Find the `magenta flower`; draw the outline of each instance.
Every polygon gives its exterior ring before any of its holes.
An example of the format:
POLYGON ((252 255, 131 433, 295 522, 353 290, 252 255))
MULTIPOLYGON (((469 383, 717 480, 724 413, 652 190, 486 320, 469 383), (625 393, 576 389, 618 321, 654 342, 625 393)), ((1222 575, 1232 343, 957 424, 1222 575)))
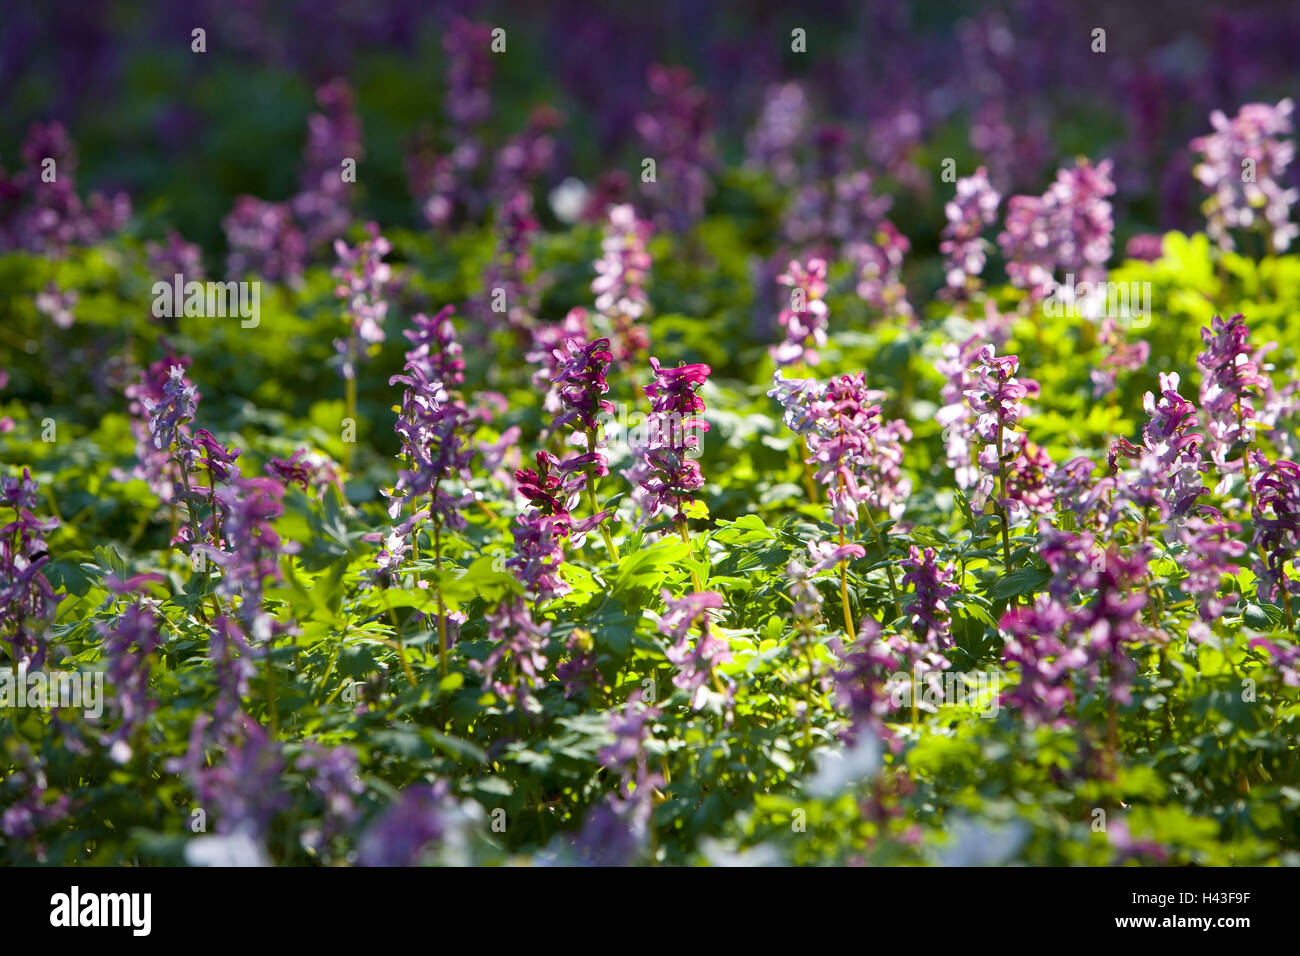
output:
POLYGON ((305 491, 314 490, 319 495, 329 486, 335 487, 343 495, 342 481, 336 464, 324 454, 300 447, 287 459, 272 457, 265 466, 265 474, 287 486, 296 484, 305 491))
POLYGON ((558 323, 539 324, 530 330, 532 345, 524 359, 536 368, 531 376, 534 386, 547 389, 542 409, 554 416, 561 410, 561 404, 558 389, 554 383, 562 362, 560 348, 566 340, 573 339, 585 343, 594 337, 589 321, 587 310, 581 307, 575 307, 558 323))
MULTIPOLYGON (((993 346, 984 346, 977 352, 974 383, 966 392, 966 398, 977 416, 973 429, 974 438, 983 446, 977 458, 982 476, 970 495, 973 509, 983 511, 992 495, 1004 463, 1013 461, 1021 455, 1025 437, 1016 427, 1029 410, 1022 400, 1039 395, 1039 387, 1035 380, 1017 378, 1019 361, 1017 356, 996 356, 993 346)), ((1006 499, 997 503, 1007 511, 1019 506, 1008 492, 1006 499)))
POLYGON ((666 508, 674 509, 673 521, 685 521, 684 506, 705 483, 698 465, 691 455, 700 448, 700 433, 710 430, 708 423, 694 416, 706 407, 696 390, 707 380, 711 370, 708 365, 696 364, 664 369, 653 356, 649 361, 655 374, 654 383, 643 387, 651 401, 652 409, 648 424, 649 439, 642 455, 646 468, 640 484, 646 493, 647 517, 653 517, 666 508))
POLYGON ((778 367, 804 362, 814 366, 819 360, 817 349, 825 347, 827 342, 826 328, 829 311, 825 302, 827 263, 822 259, 815 258, 808 261, 807 267, 797 261, 791 261, 786 271, 777 280, 780 284, 791 287, 790 304, 779 312, 778 321, 785 330, 785 341, 769 350, 778 367))
POLYGON ((913 632, 918 640, 939 652, 951 644, 951 614, 946 601, 959 590, 952 582, 954 569, 951 563, 942 567, 936 562, 934 549, 928 547, 922 550, 912 545, 909 550, 909 556, 901 562, 906 569, 902 582, 913 587, 916 595, 903 611, 910 617, 913 632))

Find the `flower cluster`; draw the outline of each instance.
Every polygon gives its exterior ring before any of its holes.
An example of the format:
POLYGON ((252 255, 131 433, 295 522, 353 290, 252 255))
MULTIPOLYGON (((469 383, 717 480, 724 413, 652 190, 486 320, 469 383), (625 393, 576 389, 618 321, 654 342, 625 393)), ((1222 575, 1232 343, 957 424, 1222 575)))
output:
MULTIPOLYGON (((120 764, 127 763, 133 752, 131 743, 157 702, 149 700, 148 683, 152 655, 163 645, 155 602, 137 597, 130 602, 111 626, 104 622, 96 622, 96 628, 101 637, 103 654, 107 662, 107 678, 114 690, 114 701, 121 720, 120 726, 105 739, 112 756, 120 764)), ((146 580, 162 581, 162 575, 141 575, 124 582, 113 582, 120 593, 128 593, 143 585, 146 580)))
POLYGON ((706 92, 694 84, 688 69, 655 64, 648 69, 647 82, 654 99, 652 109, 637 116, 636 127, 645 144, 646 155, 656 160, 656 179, 648 184, 647 195, 676 232, 683 233, 703 216, 705 201, 711 189, 711 174, 716 162, 712 137, 712 114, 706 92))
POLYGON ((393 802, 361 835, 357 864, 369 867, 408 867, 418 865, 432 853, 436 852, 451 835, 458 815, 458 808, 445 781, 440 780, 433 784, 412 784, 401 791, 393 802))
POLYGON ((343 495, 342 481, 337 464, 324 454, 304 448, 299 448, 287 459, 271 457, 265 467, 266 474, 286 486, 296 484, 305 491, 315 491, 319 497, 331 485, 343 495))
MULTIPOLYGON (((1019 360, 1015 355, 997 356, 992 346, 987 345, 980 348, 975 357, 974 380, 965 392, 966 398, 976 417, 972 430, 973 437, 982 447, 977 457, 980 477, 970 496, 973 510, 984 510, 999 482, 1004 479, 1007 465, 1015 466, 1015 462, 1022 454, 1025 436, 1016 426, 1029 411, 1023 399, 1039 395, 1039 386, 1035 380, 1018 378, 1019 360)), ((1026 506, 1004 487, 996 504, 1007 512, 1026 506)))
POLYGON ((1280 600, 1286 610, 1289 626, 1293 626, 1291 595, 1300 595, 1300 580, 1289 578, 1286 566, 1289 561, 1294 565, 1300 550, 1300 465, 1286 460, 1267 461, 1258 453, 1253 453, 1252 458, 1256 471, 1252 481, 1254 497, 1252 512, 1255 528, 1254 543, 1260 552, 1260 558, 1256 561, 1255 572, 1259 581, 1258 592, 1260 599, 1276 603, 1280 600))
POLYGON ((1099 367, 1092 369, 1089 374, 1093 385, 1093 398, 1099 398, 1114 393, 1119 371, 1137 371, 1145 366, 1150 354, 1150 344, 1143 339, 1129 344, 1115 318, 1107 316, 1102 319, 1098 333, 1098 342, 1104 353, 1099 367))
POLYGON ((543 402, 543 410, 553 415, 560 411, 561 405, 558 389, 554 383, 561 366, 561 346, 568 338, 584 342, 589 341, 593 336, 586 308, 575 307, 558 323, 539 324, 530 330, 532 346, 524 358, 534 367, 532 378, 534 386, 547 389, 543 402))
POLYGON ((345 379, 355 379, 356 363, 385 339, 383 326, 387 313, 386 290, 392 278, 392 268, 381 260, 391 249, 390 243, 380 234, 378 224, 370 223, 367 227, 369 238, 352 247, 337 238, 334 248, 339 261, 332 274, 340 283, 336 288, 336 295, 343 303, 350 326, 349 338, 334 341, 341 373, 345 379))
POLYGON ((262 644, 289 629, 289 625, 271 615, 264 605, 265 581, 280 581, 279 559, 288 546, 274 529, 272 522, 282 514, 283 485, 271 477, 234 478, 218 490, 215 495, 222 506, 222 530, 231 550, 224 552, 209 547, 205 550, 222 567, 223 573, 216 592, 226 598, 241 597, 238 615, 246 634, 262 644))
MULTIPOLYGON (((130 470, 129 477, 144 480, 155 495, 165 503, 171 501, 175 480, 179 477, 168 447, 156 446, 151 428, 152 410, 164 402, 164 392, 171 380, 171 369, 177 365, 184 370, 190 363, 190 358, 169 351, 164 357, 142 370, 139 381, 127 385, 124 390, 131 416, 131 429, 135 442, 136 465, 130 470)), ((119 480, 125 480, 126 473, 118 473, 119 480)))
POLYGON ((1130 647, 1162 638, 1141 619, 1149 598, 1141 586, 1148 572, 1147 557, 1142 547, 1127 555, 1115 547, 1103 549, 1089 531, 1078 535, 1042 525, 1040 553, 1054 575, 1047 592, 1039 595, 1032 605, 1009 608, 999 625, 1008 636, 1003 659, 1020 667, 1019 685, 1004 692, 1002 699, 1036 722, 1061 723, 1064 705, 1073 698, 1071 679, 1077 674, 1095 688, 1104 676, 1108 683, 1108 696, 1120 703, 1129 703, 1137 665, 1130 647), (1071 602, 1071 594, 1092 595, 1081 604, 1071 602))
POLYGON ((787 397, 787 421, 796 418, 808 423, 803 433, 810 453, 807 463, 816 467, 816 480, 827 488, 834 524, 843 529, 857 524, 860 505, 865 503, 869 508, 882 508, 895 517, 901 514, 912 485, 901 473, 902 446, 912 435, 903 421, 882 422, 880 417, 883 392, 866 388, 863 371, 835 377, 822 386, 801 384, 792 390, 774 388, 769 394, 787 397), (795 404, 800 410, 790 411, 795 404))
POLYGON ((594 808, 588 815, 582 830, 574 841, 574 849, 579 860, 592 865, 625 865, 645 850, 648 840, 655 792, 664 782, 661 775, 650 769, 646 749, 646 741, 652 738, 651 726, 661 715, 659 709, 642 703, 640 690, 629 697, 623 712, 610 716, 610 728, 614 741, 600 751, 599 760, 606 769, 619 775, 619 793, 594 808))
POLYGON ((765 91, 760 113, 746 140, 747 164, 754 168, 767 170, 775 181, 787 186, 793 184, 798 176, 797 150, 806 136, 810 121, 810 111, 807 94, 802 84, 793 82, 769 85, 765 91))
POLYGON ((675 600, 668 592, 664 592, 665 611, 659 622, 659 631, 673 641, 665 654, 678 671, 672 680, 675 686, 687 692, 692 710, 700 710, 708 699, 710 682, 720 686, 717 669, 731 659, 728 643, 711 634, 708 610, 722 608, 724 601, 722 594, 711 592, 691 593, 675 600), (698 631, 698 636, 692 641, 693 631, 698 631))
POLYGON ((1202 328, 1201 335, 1204 347, 1196 360, 1202 371, 1199 406, 1206 418, 1207 451, 1222 478, 1215 490, 1220 494, 1227 490, 1233 474, 1243 468, 1243 451, 1254 441, 1255 397, 1272 388, 1268 377, 1261 372, 1249 345, 1249 330, 1242 315, 1238 314, 1226 321, 1215 315, 1209 328, 1202 328))
POLYGON ((1293 101, 1288 98, 1273 106, 1262 103, 1245 104, 1232 119, 1216 109, 1209 118, 1215 132, 1192 140, 1189 147, 1203 158, 1194 168, 1195 177, 1209 193, 1203 207, 1207 220, 1207 232, 1224 251, 1236 249, 1231 230, 1262 228, 1271 254, 1284 252, 1300 231, 1289 219, 1291 206, 1300 198, 1300 191, 1285 185, 1287 168, 1295 156, 1294 142, 1284 137, 1292 132, 1293 101))
POLYGON ((916 595, 904 610, 910 619, 913 632, 919 641, 940 652, 951 643, 951 614, 946 601, 959 591, 953 583, 954 570, 951 564, 944 567, 939 566, 933 548, 920 549, 911 545, 908 557, 902 562, 905 569, 903 584, 912 586, 916 595))
POLYGON ((824 299, 827 289, 826 277, 827 267, 825 260, 816 258, 808 261, 807 266, 797 261, 791 261, 786 271, 777 280, 778 284, 791 287, 790 304, 779 312, 778 321, 785 331, 785 340, 770 350, 776 364, 783 367, 803 362, 814 366, 819 360, 817 349, 824 348, 827 342, 826 328, 829 311, 824 299))
POLYGON ((873 236, 873 242, 851 242, 847 252, 849 260, 855 264, 859 279, 856 289, 858 296, 871 307, 886 315, 909 318, 914 314, 906 295, 906 289, 901 278, 903 260, 910 247, 910 241, 889 220, 883 220, 873 236))
POLYGON ((301 189, 289 203, 308 250, 315 250, 345 233, 351 217, 349 184, 344 177, 343 164, 348 161, 360 164, 364 156, 361 126, 350 87, 344 79, 336 79, 321 86, 316 92, 316 100, 322 111, 308 118, 308 136, 300 172, 301 189))
POLYGON ((532 321, 533 303, 526 277, 532 265, 531 244, 540 227, 534 215, 531 193, 520 190, 499 203, 494 228, 497 239, 492 261, 484 276, 484 297, 478 308, 482 319, 492 327, 501 325, 504 314, 504 324, 513 329, 526 329, 532 321))
POLYGON ((322 112, 309 116, 307 141, 300 169, 300 191, 284 202, 270 202, 248 195, 237 197, 234 207, 223 223, 229 249, 228 272, 234 278, 253 272, 269 280, 299 282, 310 255, 343 233, 351 219, 349 183, 345 178, 344 161, 362 162, 364 151, 360 124, 350 87, 340 78, 320 86, 315 95, 322 112))
POLYGON ((946 257, 946 287, 962 294, 968 292, 971 285, 977 283, 986 263, 988 243, 982 237, 983 230, 995 220, 1001 197, 989 182, 985 168, 981 165, 973 176, 961 178, 957 181, 954 199, 945 205, 946 226, 943 231, 940 250, 946 257))
POLYGON ((1029 290, 1034 299, 1043 299, 1053 291, 1057 272, 1075 275, 1082 281, 1098 281, 1105 278, 1105 266, 1112 252, 1114 227, 1111 204, 1106 198, 1116 191, 1110 176, 1113 163, 1107 159, 1094 166, 1082 158, 1074 168, 1059 170, 1052 186, 1040 197, 1020 195, 1009 198, 1003 232, 997 238, 1007 264, 1007 273, 1016 286, 1029 290))
POLYGON ((125 193, 109 195, 93 192, 84 203, 76 191, 77 158, 75 148, 61 123, 32 123, 21 147, 22 169, 9 178, 0 168, 0 252, 23 250, 39 255, 60 256, 67 246, 74 244, 91 244, 124 227, 131 214, 130 202, 125 193))
POLYGON ((1199 643, 1209 638, 1211 625, 1220 618, 1236 596, 1226 600, 1220 593, 1222 579, 1225 574, 1239 573, 1238 560, 1246 553, 1246 544, 1237 538, 1241 530, 1240 526, 1231 522, 1214 521, 1195 517, 1185 522, 1180 529, 1180 541, 1187 550, 1179 561, 1188 575, 1182 584, 1183 590, 1194 597, 1200 619, 1188 625, 1188 636, 1199 643))
POLYGON ((38 486, 25 467, 22 476, 0 476, 0 507, 13 511, 13 518, 0 528, 0 636, 8 640, 11 659, 15 662, 30 658, 30 667, 39 668, 45 659, 48 625, 53 620, 59 601, 41 569, 50 561, 45 537, 59 525, 57 519, 38 518, 33 509, 38 505, 38 486))
POLYGON ((647 246, 653 229, 650 223, 637 217, 635 209, 629 204, 611 206, 601 244, 601 257, 593 263, 596 276, 590 288, 595 297, 595 309, 609 326, 615 346, 615 359, 621 363, 627 363, 649 348, 648 332, 642 322, 650 308, 645 286, 652 262, 647 246))
POLYGON ((684 507, 705 482, 694 456, 700 448, 700 433, 710 430, 707 422, 694 416, 706 408, 696 391, 707 379, 711 370, 708 365, 694 364, 664 369, 653 356, 649 361, 655 376, 654 383, 643 387, 653 409, 647 423, 648 440, 640 456, 645 465, 640 484, 646 495, 647 518, 652 518, 668 507, 674 510, 673 521, 685 522, 684 507))
POLYGON ((232 210, 222 223, 228 245, 227 272, 233 278, 255 273, 270 281, 296 281, 304 271, 308 253, 306 240, 294 220, 289 203, 276 203, 245 195, 237 198, 232 210))

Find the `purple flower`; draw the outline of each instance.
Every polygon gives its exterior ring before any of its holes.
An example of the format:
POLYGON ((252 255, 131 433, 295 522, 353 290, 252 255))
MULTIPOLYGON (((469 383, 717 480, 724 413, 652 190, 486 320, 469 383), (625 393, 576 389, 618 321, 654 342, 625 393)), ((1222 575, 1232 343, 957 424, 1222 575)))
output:
POLYGON ((953 569, 951 563, 941 568, 936 561, 934 549, 928 547, 922 550, 912 545, 908 557, 901 563, 907 569, 902 582, 913 587, 916 595, 904 610, 910 617, 913 632, 920 641, 940 651, 951 644, 951 614, 946 602, 959 589, 952 583, 953 569))
POLYGON ((1150 344, 1144 340, 1129 344, 1115 319, 1108 316, 1102 319, 1097 339, 1104 352, 1100 368, 1093 368, 1089 374, 1094 386, 1093 397, 1100 398, 1114 391, 1119 370, 1135 371, 1146 366, 1150 353, 1150 344))
POLYGON ((351 218, 349 184, 344 181, 342 163, 348 159, 360 164, 364 157, 360 119, 356 112, 352 92, 346 80, 339 78, 322 85, 316 92, 316 100, 322 111, 308 117, 308 136, 300 172, 301 191, 291 199, 291 207, 308 250, 313 250, 339 237, 346 229, 351 218))
POLYGON ((1217 467, 1222 477, 1215 493, 1223 494, 1229 486, 1232 474, 1242 469, 1242 453, 1254 440, 1254 398, 1272 387, 1268 377, 1262 374, 1249 348, 1249 330, 1241 313, 1226 321, 1214 315, 1210 328, 1200 330, 1204 348, 1196 360, 1203 373, 1200 389, 1200 407, 1206 418, 1209 457, 1217 467))
POLYGON ((267 475, 285 485, 297 484, 305 491, 313 489, 322 494, 325 488, 333 486, 343 495, 342 482, 337 465, 324 454, 300 447, 287 459, 272 457, 264 467, 267 475))
POLYGON ((512 702, 515 708, 525 714, 537 714, 542 709, 533 692, 544 686, 548 661, 544 651, 551 625, 549 621, 535 621, 524 599, 516 596, 501 602, 488 616, 488 639, 493 649, 483 661, 472 660, 468 666, 482 676, 484 688, 503 700, 512 702))
POLYGON ((238 278, 248 274, 256 274, 270 281, 297 281, 302 277, 308 252, 306 240, 294 220, 289 204, 267 202, 252 196, 238 196, 231 212, 222 222, 229 249, 227 264, 228 275, 238 278))
POLYGON ((42 570, 49 558, 46 536, 58 526, 58 519, 40 519, 32 512, 38 501, 38 488, 28 469, 24 468, 22 477, 0 476, 0 506, 14 511, 14 517, 0 528, 0 636, 9 641, 11 659, 16 662, 24 660, 29 646, 32 650, 29 663, 32 668, 41 668, 45 658, 49 626, 60 602, 42 570))
POLYGON ((911 437, 903 422, 881 423, 879 403, 884 393, 865 387, 864 372, 833 378, 810 397, 809 413, 818 425, 805 435, 810 455, 807 462, 817 467, 815 479, 826 487, 832 510, 831 522, 843 529, 857 523, 860 504, 887 509, 892 514, 901 514, 911 483, 902 477, 897 467, 901 461, 901 442, 911 437))
POLYGON ((717 683, 716 669, 731 659, 729 647, 725 640, 714 637, 710 630, 709 610, 722 608, 724 601, 723 596, 715 592, 691 593, 675 600, 666 590, 663 594, 666 609, 659 622, 659 631, 673 641, 665 656, 679 669, 672 682, 675 686, 687 692, 693 710, 700 710, 707 700, 710 681, 717 683), (697 630, 699 636, 692 642, 692 632, 697 630))
POLYGON ((346 378, 356 378, 356 364, 367 352, 385 340, 383 325, 389 307, 385 297, 392 278, 392 268, 381 260, 391 249, 389 242, 380 234, 378 225, 372 222, 366 226, 369 238, 350 248, 340 239, 336 239, 334 247, 339 263, 332 273, 340 282, 335 293, 344 304, 345 314, 350 324, 350 336, 345 340, 336 340, 335 345, 342 376, 346 378))
POLYGON ((189 450, 189 437, 180 429, 194 418, 196 412, 197 394, 195 387, 185 380, 185 368, 181 365, 174 365, 169 368, 167 382, 163 385, 161 396, 157 401, 142 397, 142 402, 149 415, 149 431, 153 438, 153 444, 156 449, 167 451, 174 445, 179 445, 178 453, 184 456, 189 450))
POLYGON ((543 404, 543 410, 553 415, 560 411, 561 405, 558 388, 554 384, 561 365, 561 354, 558 350, 567 339, 575 339, 586 343, 592 336, 587 310, 581 307, 575 307, 558 323, 541 324, 529 330, 533 346, 524 359, 535 367, 531 380, 535 386, 547 389, 543 404))
POLYGON ((1215 132, 1192 140, 1189 147, 1203 157, 1194 168, 1195 177, 1210 193, 1203 207, 1207 217, 1207 231, 1223 250, 1235 250, 1232 229, 1262 229, 1271 254, 1284 252, 1300 232, 1300 228, 1289 221, 1290 208, 1300 196, 1300 191, 1285 187, 1286 171, 1294 156, 1294 142, 1284 137, 1292 132, 1293 102, 1288 97, 1274 106, 1261 103, 1245 104, 1231 120, 1217 109, 1209 117, 1215 132))
POLYGON ((600 681, 594 644, 590 632, 582 628, 575 627, 571 631, 564 644, 567 657, 556 666, 556 677, 564 687, 566 698, 577 698, 587 694, 600 681))
POLYGON ((673 230, 681 234, 704 215, 705 200, 712 188, 711 174, 717 164, 712 137, 712 111, 705 91, 694 84, 688 69, 654 64, 647 71, 647 82, 652 98, 651 110, 636 116, 636 128, 644 142, 645 155, 656 159, 656 181, 643 187, 647 195, 673 230))
POLYGON ((483 299, 476 305, 478 317, 492 328, 502 325, 501 315, 504 311, 504 324, 512 329, 525 330, 532 322, 535 309, 527 276, 532 267, 531 243, 541 227, 534 216, 532 193, 520 190, 498 203, 494 226, 497 242, 491 263, 485 273, 483 299))
POLYGON ((440 780, 434 784, 413 784, 403 789, 393 803, 366 828, 359 840, 358 865, 370 867, 412 867, 426 861, 430 853, 439 849, 449 834, 457 810, 445 782, 440 780))
POLYGON ((946 283, 948 288, 965 295, 977 283, 986 263, 989 243, 981 237, 985 228, 995 220, 1001 197, 989 182, 985 168, 981 165, 973 176, 960 179, 956 182, 955 198, 945 205, 946 226, 943 231, 940 250, 946 257, 946 283))
POLYGON ((1254 500, 1252 511, 1255 529, 1253 543, 1261 553, 1253 568, 1258 579, 1258 593, 1261 600, 1277 602, 1280 598, 1291 622, 1291 594, 1300 595, 1300 581, 1289 577, 1286 568, 1288 560, 1294 564, 1300 551, 1300 465, 1287 460, 1268 461, 1258 453, 1252 453, 1252 461, 1255 471, 1252 481, 1254 500))
POLYGON ((198 245, 186 241, 182 235, 174 230, 169 230, 164 243, 150 241, 145 244, 148 271, 156 278, 171 281, 176 274, 180 274, 190 279, 201 280, 204 276, 202 252, 198 245))
POLYGON ((37 860, 44 862, 45 846, 35 842, 39 832, 66 819, 72 808, 70 797, 51 789, 43 764, 32 754, 27 743, 20 743, 12 751, 16 759, 13 772, 0 779, 0 784, 3 788, 3 811, 0 815, 0 831, 9 841, 33 841, 37 860))
POLYGON ((227 553, 204 545, 199 547, 223 568, 217 592, 227 598, 241 597, 238 616, 246 632, 255 642, 267 642, 290 626, 272 617, 263 605, 265 580, 280 581, 279 559, 286 547, 271 523, 282 514, 283 485, 271 477, 236 478, 216 491, 216 497, 223 509, 223 531, 230 548, 227 553))
MULTIPOLYGON (((107 678, 113 688, 115 705, 120 715, 121 725, 104 740, 117 763, 126 763, 132 753, 131 740, 142 727, 157 702, 149 700, 148 685, 152 655, 163 644, 154 603, 137 598, 130 602, 112 626, 102 621, 96 622, 96 629, 101 638, 103 655, 107 662, 107 678)), ((123 588, 142 583, 137 578, 123 588)), ((153 580, 162 580, 160 575, 150 575, 153 580)))
POLYGON ((196 770, 194 785, 196 802, 215 811, 217 832, 221 834, 244 833, 256 839, 266 839, 275 815, 289 807, 291 800, 280 784, 286 766, 280 743, 271 738, 263 728, 249 717, 243 717, 236 738, 225 742, 219 763, 196 770))
POLYGON ((601 257, 592 264, 597 275, 591 285, 596 310, 608 324, 614 344, 615 360, 622 365, 630 362, 650 347, 648 333, 642 322, 649 310, 649 301, 644 289, 652 263, 647 247, 653 228, 649 222, 638 218, 630 203, 611 206, 601 243, 601 257))
POLYGON ((746 139, 747 166, 767 171, 775 181, 785 186, 792 186, 798 176, 797 150, 806 136, 810 125, 811 111, 804 88, 800 83, 792 82, 769 85, 764 92, 764 98, 757 121, 746 139))
MULTIPOLYGON (((616 712, 610 716, 610 729, 614 740, 600 751, 598 758, 602 766, 619 775, 619 792, 625 799, 661 784, 660 777, 649 769, 645 746, 646 740, 652 736, 651 727, 661 716, 659 708, 642 704, 641 693, 638 689, 630 695, 622 712, 616 712)), ((649 794, 641 793, 643 800, 649 794)))
POLYGON ((317 853, 336 835, 345 833, 354 826, 361 814, 356 800, 365 793, 366 788, 360 777, 358 759, 354 750, 346 746, 328 747, 313 741, 307 741, 295 763, 296 768, 306 776, 309 789, 321 800, 322 808, 319 826, 314 824, 302 831, 303 843, 317 853))
POLYGON ((791 261, 786 271, 776 280, 779 284, 791 287, 790 305, 779 312, 778 321, 785 330, 785 341, 769 350, 778 367, 804 362, 814 366, 819 360, 817 349, 825 347, 827 342, 826 330, 829 311, 824 299, 827 289, 826 277, 827 267, 826 260, 815 258, 808 261, 807 267, 797 261, 791 261))
POLYGON ((94 243, 124 227, 129 219, 131 210, 129 199, 123 192, 110 196, 91 192, 84 204, 76 189, 77 156, 74 146, 61 123, 31 124, 20 150, 24 167, 11 178, 6 178, 0 170, 0 251, 22 250, 51 257, 60 257, 68 245, 94 243), (46 182, 46 160, 53 162, 54 178, 46 182))
POLYGON ((1019 195, 1009 198, 1003 232, 998 237, 1009 277, 1016 286, 1027 289, 1034 299, 1043 299, 1053 291, 1057 271, 1077 275, 1084 281, 1099 281, 1105 278, 1105 266, 1111 255, 1113 240, 1112 204, 1105 198, 1115 192, 1110 176, 1112 161, 1106 160, 1094 167, 1084 158, 1074 168, 1058 170, 1056 181, 1041 197, 1019 195))
POLYGON ((641 456, 646 465, 640 484, 646 493, 647 517, 653 517, 666 508, 675 509, 674 521, 685 521, 684 506, 705 483, 693 454, 700 448, 700 433, 710 430, 708 423, 694 416, 705 409, 705 404, 696 391, 707 379, 711 370, 708 365, 696 364, 664 369, 653 356, 649 361, 655 376, 654 383, 643 387, 651 401, 652 409, 648 424, 649 438, 641 456))
POLYGON ((854 242, 849 245, 846 255, 857 268, 859 279, 856 291, 860 298, 873 308, 887 315, 910 318, 914 313, 906 297, 906 289, 901 278, 903 259, 910 248, 910 242, 890 221, 883 220, 870 242, 854 242))
MULTIPOLYGON (((137 463, 128 476, 145 480, 152 491, 165 503, 172 501, 174 485, 180 474, 168 448, 156 446, 150 424, 152 417, 151 409, 164 403, 166 389, 171 380, 170 370, 173 366, 188 367, 191 360, 186 356, 178 356, 169 351, 164 358, 148 366, 141 374, 139 382, 127 385, 124 391, 129 403, 128 408, 132 417, 131 428, 136 444, 137 463)), ((196 404, 200 397, 196 391, 192 399, 196 404)), ((119 480, 126 480, 127 474, 118 474, 119 480)), ((189 430, 181 426, 182 435, 189 430)))
MULTIPOLYGON (((614 414, 614 405, 601 397, 610 390, 605 377, 613 356, 609 349, 609 340, 603 337, 590 342, 581 342, 573 338, 562 339, 556 349, 557 369, 553 383, 557 386, 562 410, 551 425, 555 431, 566 425, 576 424, 578 433, 593 436, 600 426, 599 417, 601 413, 614 414)), ((598 475, 608 474, 605 452, 597 448, 587 448, 588 452, 597 455, 599 460, 598 475)))
POLYGON ((1246 545, 1235 537, 1242 530, 1238 524, 1226 522, 1212 522, 1193 517, 1180 527, 1180 539, 1187 549, 1179 562, 1188 575, 1180 587, 1194 598, 1200 620, 1188 624, 1188 636, 1199 643, 1208 639, 1212 623, 1220 618, 1233 601, 1224 599, 1219 593, 1223 575, 1239 573, 1237 562, 1246 552, 1246 545))
MULTIPOLYGON (((973 438, 983 446, 977 458, 982 474, 970 497, 972 508, 982 511, 991 497, 1000 472, 1001 462, 1011 462, 1021 455, 1025 436, 1015 426, 1029 411, 1022 399, 1038 396, 1039 385, 1035 380, 1017 378, 1019 361, 1017 356, 997 356, 992 346, 985 345, 976 354, 975 380, 965 393, 971 408, 977 415, 973 429, 973 438)), ((1005 509, 1011 509, 1014 499, 1008 491, 1007 500, 998 502, 1005 509)))

